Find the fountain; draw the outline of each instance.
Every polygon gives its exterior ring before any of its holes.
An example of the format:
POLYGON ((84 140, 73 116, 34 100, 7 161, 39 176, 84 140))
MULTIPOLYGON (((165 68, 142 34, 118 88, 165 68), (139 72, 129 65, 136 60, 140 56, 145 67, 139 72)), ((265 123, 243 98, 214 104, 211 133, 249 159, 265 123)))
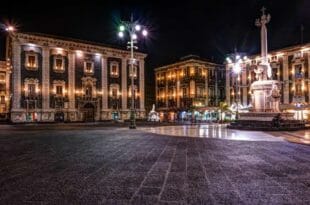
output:
POLYGON ((285 113, 280 111, 280 82, 277 80, 271 80, 271 69, 270 65, 268 61, 267 29, 266 24, 269 23, 271 17, 270 14, 266 15, 265 12, 266 8, 262 8, 262 15, 260 19, 256 19, 255 25, 261 28, 261 62, 254 71, 256 75, 257 80, 252 83, 250 88, 251 94, 251 100, 252 108, 246 113, 240 113, 238 120, 230 124, 228 128, 255 130, 295 130, 300 129, 305 127, 305 123, 299 120, 294 120, 294 113, 285 113))
POLYGON ((158 112, 155 111, 155 104, 153 104, 152 110, 149 112, 148 117, 148 121, 159 122, 160 120, 160 118, 158 112))

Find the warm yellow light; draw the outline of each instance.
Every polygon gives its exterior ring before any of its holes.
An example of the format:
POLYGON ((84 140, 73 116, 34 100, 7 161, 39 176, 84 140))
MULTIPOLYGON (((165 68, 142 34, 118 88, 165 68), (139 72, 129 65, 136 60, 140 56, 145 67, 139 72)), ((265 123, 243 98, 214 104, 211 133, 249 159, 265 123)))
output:
POLYGON ((79 50, 77 50, 76 53, 77 57, 79 58, 83 56, 83 52, 79 50))
POLYGON ((310 50, 310 48, 303 48, 302 47, 301 52, 305 52, 310 50))
POLYGON ((57 48, 57 54, 62 55, 63 54, 63 50, 61 48, 57 48))

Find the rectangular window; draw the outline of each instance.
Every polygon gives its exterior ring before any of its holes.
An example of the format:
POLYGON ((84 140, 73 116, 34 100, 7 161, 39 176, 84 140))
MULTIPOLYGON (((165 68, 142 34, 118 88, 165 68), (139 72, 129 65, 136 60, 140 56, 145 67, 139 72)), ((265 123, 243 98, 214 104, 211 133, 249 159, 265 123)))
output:
POLYGON ((34 55, 28 55, 28 61, 27 66, 32 68, 36 67, 36 56, 34 55))
POLYGON ((30 96, 34 96, 36 93, 36 85, 34 84, 28 84, 28 95, 30 96))
POLYGON ((137 69, 134 65, 134 67, 130 67, 130 78, 133 74, 134 77, 137 77, 137 69))
POLYGON ((0 98, 0 102, 1 104, 5 104, 5 96, 1 96, 0 98))
POLYGON ((117 97, 117 89, 116 88, 112 88, 112 97, 115 98, 117 97))
POLYGON ((0 83, 0 92, 6 91, 6 85, 4 83, 0 83))
POLYGON ((0 82, 5 82, 5 74, 0 74, 0 82))
POLYGON ((183 90, 183 97, 186 97, 187 95, 187 88, 183 88, 182 92, 183 90))
POLYGON ((89 74, 93 74, 94 72, 94 63, 92 62, 84 62, 84 72, 89 74))
POLYGON ((55 69, 60 70, 64 69, 63 68, 63 59, 59 58, 56 58, 55 61, 55 69))
POLYGON ((90 72, 92 69, 92 63, 87 62, 86 65, 86 70, 90 72))
POLYGON ((56 86, 56 94, 59 95, 63 95, 63 86, 56 86))
POLYGON ((118 77, 119 75, 118 64, 115 64, 113 63, 110 68, 110 75, 113 77, 118 77))

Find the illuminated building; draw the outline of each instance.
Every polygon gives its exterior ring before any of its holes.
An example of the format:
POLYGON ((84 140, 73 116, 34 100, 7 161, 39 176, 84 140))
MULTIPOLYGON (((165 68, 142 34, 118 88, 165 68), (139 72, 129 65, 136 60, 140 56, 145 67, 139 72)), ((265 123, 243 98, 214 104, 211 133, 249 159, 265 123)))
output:
POLYGON ((135 81, 135 106, 137 118, 145 118, 144 99, 144 59, 146 55, 135 51, 135 57, 136 61, 133 71, 129 73, 129 66, 130 52, 98 43, 39 34, 23 33, 15 33, 7 38, 7 56, 12 62, 11 115, 11 121, 16 122, 30 122, 77 121, 99 121, 115 119, 128 120, 130 114, 129 110, 131 101, 130 82, 131 75, 134 75, 135 81))
MULTIPOLYGON (((310 83, 309 79, 310 71, 310 44, 308 44, 293 46, 269 52, 268 56, 268 60, 272 69, 272 79, 277 80, 281 82, 281 100, 280 109, 284 111, 294 112, 296 119, 309 119, 308 116, 310 105, 310 83)), ((226 64, 226 100, 229 105, 233 104, 236 100, 237 94, 239 94, 240 103, 245 110, 251 107, 251 97, 250 86, 252 82, 256 80, 256 76, 254 70, 261 61, 260 56, 250 56, 243 63, 241 72, 239 78, 235 77, 232 71, 233 64, 231 63, 226 64), (236 86, 238 78, 240 86, 239 93, 236 92, 236 86)))
POLYGON ((201 59, 198 56, 191 55, 181 58, 178 62, 160 67, 155 69, 156 93, 156 99, 157 111, 159 111, 162 120, 203 120, 217 119, 216 107, 220 104, 219 103, 225 99, 225 69, 223 66, 201 59))
POLYGON ((10 81, 11 67, 9 59, 8 61, 0 61, 0 121, 5 121, 9 120, 10 104, 10 81))

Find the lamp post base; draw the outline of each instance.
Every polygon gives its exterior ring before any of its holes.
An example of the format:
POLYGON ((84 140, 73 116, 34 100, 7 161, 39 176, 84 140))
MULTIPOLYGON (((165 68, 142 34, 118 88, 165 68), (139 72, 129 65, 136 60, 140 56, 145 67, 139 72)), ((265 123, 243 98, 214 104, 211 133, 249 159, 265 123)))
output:
POLYGON ((129 128, 132 129, 136 129, 136 124, 135 113, 133 109, 132 108, 130 115, 130 123, 129 128))
POLYGON ((131 125, 130 124, 129 129, 136 129, 136 125, 131 125))

